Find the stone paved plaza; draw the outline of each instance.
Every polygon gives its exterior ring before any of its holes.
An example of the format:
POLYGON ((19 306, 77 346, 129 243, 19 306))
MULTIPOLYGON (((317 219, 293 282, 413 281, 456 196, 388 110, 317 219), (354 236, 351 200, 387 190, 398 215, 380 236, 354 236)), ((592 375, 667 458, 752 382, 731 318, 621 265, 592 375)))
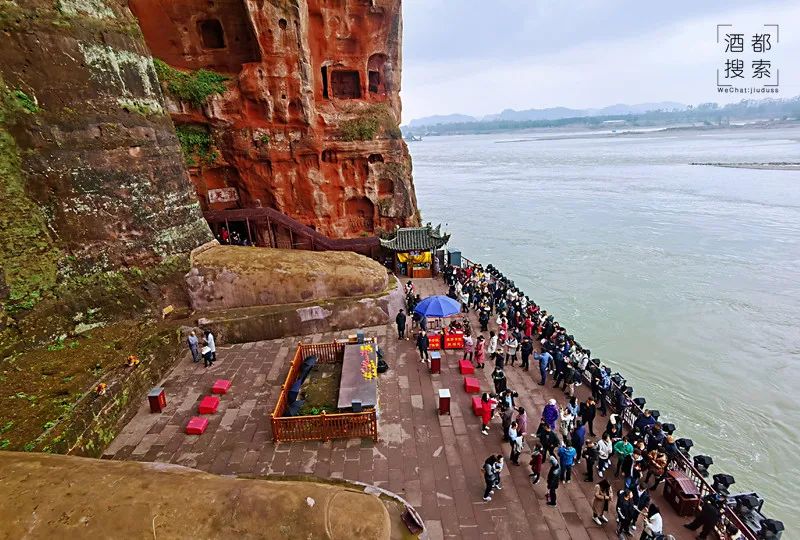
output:
MULTIPOLYGON (((191 362, 188 353, 163 382, 169 406, 160 414, 151 414, 144 397, 139 412, 108 448, 103 458, 175 463, 215 473, 238 475, 307 475, 363 481, 396 492, 417 508, 426 522, 431 538, 550 538, 578 540, 616 538, 614 520, 602 527, 593 524, 590 504, 594 485, 583 481, 584 463, 575 466, 572 483, 559 487, 557 508, 545 505, 545 482, 531 486, 528 467, 508 464, 503 474, 503 487, 488 504, 482 501, 483 481, 481 466, 487 455, 501 452, 508 457, 509 445, 502 443, 499 419, 495 419, 489 436, 480 435, 480 420, 471 412, 471 397, 465 393, 457 364, 461 351, 443 352, 442 374, 431 375, 419 359, 412 341, 398 341, 393 324, 366 329, 367 335, 377 336, 391 369, 379 378, 379 441, 352 439, 327 442, 273 443, 269 418, 299 339, 295 338, 218 347, 218 363, 210 370, 191 362), (208 430, 201 436, 184 435, 183 427, 195 413, 199 402, 217 378, 232 379, 232 391, 222 397, 218 413, 211 415, 208 430), (449 388, 452 395, 451 416, 437 415, 437 389, 449 388)), ((534 377, 517 367, 506 368, 510 388, 517 390, 529 416, 530 429, 535 430, 542 407, 551 396, 563 401, 560 391, 537 385, 534 377)), ((653 496, 663 512, 666 533, 688 538, 681 521, 660 497, 653 496)), ((441 280, 414 280, 423 297, 445 292, 441 280)), ((491 388, 489 364, 485 370, 475 370, 484 391, 491 388)), ((320 334, 304 337, 304 341, 327 342, 344 335, 320 334)), ((595 432, 601 434, 607 419, 597 416, 595 432)), ((526 465, 530 455, 525 452, 519 461, 526 465)), ((582 386, 578 395, 583 399, 585 390, 582 386)), ((479 328, 473 316, 473 328, 479 328)))

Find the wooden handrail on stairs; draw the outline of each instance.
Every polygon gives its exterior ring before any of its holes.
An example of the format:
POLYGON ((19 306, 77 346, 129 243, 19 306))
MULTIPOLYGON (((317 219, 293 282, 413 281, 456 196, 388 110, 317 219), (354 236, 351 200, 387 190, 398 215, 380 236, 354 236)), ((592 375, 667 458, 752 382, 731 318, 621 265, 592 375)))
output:
POLYGON ((331 239, 308 226, 272 208, 244 208, 246 209, 213 210, 204 212, 204 216, 208 222, 222 223, 228 221, 261 220, 266 220, 271 224, 277 224, 289 230, 292 234, 306 237, 310 241, 312 250, 321 251, 352 251, 370 254, 380 246, 380 239, 376 236, 348 239, 331 239))

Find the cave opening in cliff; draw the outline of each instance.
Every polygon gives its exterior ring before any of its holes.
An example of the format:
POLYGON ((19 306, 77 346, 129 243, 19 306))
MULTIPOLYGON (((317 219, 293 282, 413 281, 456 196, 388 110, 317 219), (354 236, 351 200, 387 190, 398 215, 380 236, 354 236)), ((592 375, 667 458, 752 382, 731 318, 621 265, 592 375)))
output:
POLYGON ((328 81, 328 67, 323 65, 321 69, 322 77, 322 92, 323 98, 327 99, 329 98, 328 81))
POLYGON ((217 18, 198 21, 198 31, 201 37, 201 41, 205 49, 225 49, 225 37, 221 22, 217 18))
POLYGON ((334 98, 343 99, 356 99, 361 98, 361 90, 360 77, 358 71, 340 70, 336 70, 331 73, 331 88, 334 98))
POLYGON ((165 0, 128 0, 129 7, 138 20, 147 45, 154 56, 177 68, 196 70, 202 68, 228 73, 239 73, 244 64, 261 61, 261 54, 251 20, 248 15, 246 4, 243 0, 183 0, 179 1, 165 0))
POLYGON ((367 66, 368 72, 368 82, 369 92, 373 94, 385 94, 386 90, 385 77, 385 68, 388 57, 384 54, 378 53, 370 56, 367 66))

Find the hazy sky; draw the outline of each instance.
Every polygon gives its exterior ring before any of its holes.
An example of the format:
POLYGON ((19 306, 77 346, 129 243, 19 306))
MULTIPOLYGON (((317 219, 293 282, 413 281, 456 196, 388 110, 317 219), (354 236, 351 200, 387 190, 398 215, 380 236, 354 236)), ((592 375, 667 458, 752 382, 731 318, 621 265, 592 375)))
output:
MULTIPOLYGON (((776 97, 790 97, 800 94, 800 0, 673 0, 657 2, 646 0, 403 0, 404 24, 403 78, 402 83, 403 123, 427 115, 457 113, 480 115, 498 112, 506 108, 520 109, 562 106, 579 108, 658 101, 675 101, 692 104, 713 100, 722 103, 760 96, 717 94, 715 70, 724 68, 726 58, 741 57, 749 70, 751 60, 757 58, 750 49, 751 34, 764 31, 762 24, 780 24, 780 44, 773 38, 772 49, 766 56, 780 72, 780 93, 776 97), (745 34, 746 54, 726 55, 723 44, 716 43, 716 24, 734 24, 734 30, 745 34)), ((743 86, 752 85, 748 70, 743 86)))

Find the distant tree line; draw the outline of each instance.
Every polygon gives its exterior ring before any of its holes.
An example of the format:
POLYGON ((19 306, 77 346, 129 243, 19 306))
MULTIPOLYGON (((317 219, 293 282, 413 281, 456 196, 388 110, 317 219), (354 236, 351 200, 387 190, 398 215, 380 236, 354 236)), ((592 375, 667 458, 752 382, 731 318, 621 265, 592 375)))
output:
POLYGON ((644 127, 681 124, 701 124, 709 126, 725 125, 731 122, 747 120, 800 120, 800 96, 785 100, 772 99, 756 100, 746 100, 721 106, 716 103, 704 103, 679 110, 656 110, 638 114, 595 116, 585 116, 547 120, 530 120, 524 121, 494 120, 428 125, 413 127, 403 126, 402 131, 405 136, 418 135, 435 135, 476 134, 539 128, 553 128, 570 126, 601 127, 605 121, 625 121, 618 127, 644 127))

